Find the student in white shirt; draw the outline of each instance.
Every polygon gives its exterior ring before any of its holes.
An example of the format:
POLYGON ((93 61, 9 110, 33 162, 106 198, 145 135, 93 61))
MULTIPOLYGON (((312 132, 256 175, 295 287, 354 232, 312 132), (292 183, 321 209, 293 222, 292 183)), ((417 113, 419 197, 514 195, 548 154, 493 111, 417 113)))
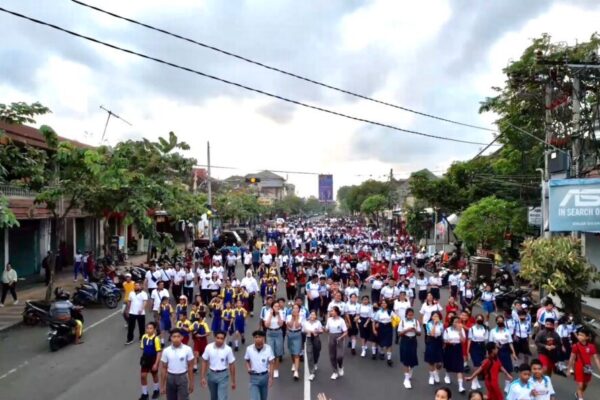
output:
POLYGON ((171 345, 163 349, 161 356, 161 377, 160 381, 162 393, 166 393, 168 399, 188 398, 189 394, 193 392, 194 388, 194 380, 193 371, 194 355, 192 349, 188 346, 182 343, 183 335, 180 329, 175 328, 171 335, 171 345))
POLYGON ((333 372, 330 379, 334 380, 341 376, 344 376, 343 362, 344 352, 344 339, 347 335, 347 327, 345 322, 341 315, 340 307, 334 306, 330 312, 326 324, 325 329, 329 334, 329 354, 333 372))
POLYGON ((509 385, 506 400, 536 400, 532 393, 533 389, 533 385, 530 383, 531 373, 531 368, 526 364, 522 364, 519 368, 519 378, 515 380, 509 385))
POLYGON ((219 331, 214 333, 215 341, 207 345, 202 356, 201 377, 201 384, 204 388, 208 387, 211 394, 211 398, 217 398, 218 394, 228 391, 228 386, 230 382, 233 391, 236 387, 236 378, 235 359, 232 348, 225 343, 225 339, 226 333, 219 331))
POLYGON ((128 322, 127 340, 126 344, 130 344, 133 343, 133 336, 135 328, 137 322, 139 335, 140 340, 145 331, 145 311, 148 299, 147 293, 141 290, 141 286, 139 282, 135 282, 134 289, 129 295, 128 303, 125 315, 126 315, 128 322))
POLYGON ((400 361, 405 367, 405 372, 404 387, 408 389, 412 388, 411 382, 412 372, 413 368, 418 365, 417 348, 417 336, 421 336, 421 326, 419 322, 415 317, 413 308, 409 308, 405 310, 405 315, 398 326, 397 331, 400 337, 400 361))
POLYGON ((266 310, 263 319, 267 332, 267 342, 273 350, 275 356, 273 378, 279 378, 279 357, 283 357, 283 335, 282 328, 285 323, 285 315, 278 302, 274 302, 270 310, 266 310))
POLYGON ((446 384, 451 384, 450 373, 456 373, 460 393, 464 393, 465 391, 463 384, 464 368, 464 359, 463 355, 462 344, 466 339, 464 330, 461 322, 458 317, 451 317, 450 324, 443 334, 443 339, 445 344, 444 353, 444 366, 446 373, 444 380, 446 384))
POLYGON ((433 297, 432 293, 428 293, 425 301, 422 305, 420 311, 421 317, 422 315, 421 321, 423 325, 427 324, 431 318, 431 314, 436 311, 442 312, 442 308, 433 297))
POLYGON ((321 350, 321 343, 320 336, 324 330, 322 325, 317 316, 317 312, 313 310, 310 313, 308 319, 303 322, 302 330, 306 337, 306 357, 308 364, 309 380, 313 380, 316 372, 321 350))
POLYGON ((532 375, 529 381, 531 383, 533 392, 534 392, 535 400, 555 400, 555 391, 553 387, 551 379, 543 373, 543 367, 542 363, 538 360, 534 360, 531 364, 532 375))

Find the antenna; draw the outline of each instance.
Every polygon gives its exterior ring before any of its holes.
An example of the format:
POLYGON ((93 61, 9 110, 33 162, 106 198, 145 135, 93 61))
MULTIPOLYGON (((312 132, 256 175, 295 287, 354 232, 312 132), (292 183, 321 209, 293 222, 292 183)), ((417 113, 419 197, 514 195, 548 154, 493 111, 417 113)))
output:
POLYGON ((118 115, 114 113, 110 110, 101 105, 100 108, 101 109, 107 112, 108 116, 105 125, 103 133, 101 138, 100 145, 104 142, 107 129, 111 116, 113 116, 118 119, 119 119, 130 126, 132 126, 132 124, 118 115))

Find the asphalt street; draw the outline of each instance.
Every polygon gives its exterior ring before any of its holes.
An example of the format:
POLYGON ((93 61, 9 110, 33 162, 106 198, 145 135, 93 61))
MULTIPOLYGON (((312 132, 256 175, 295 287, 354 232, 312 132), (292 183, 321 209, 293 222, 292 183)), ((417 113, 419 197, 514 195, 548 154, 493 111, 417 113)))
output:
MULTIPOLYGON (((139 395, 139 359, 140 351, 136 345, 124 346, 125 334, 124 321, 118 312, 101 308, 85 310, 86 324, 85 343, 79 346, 71 345, 54 353, 50 353, 46 338, 47 328, 22 326, 0 333, 0 396, 1 400, 26 399, 58 399, 62 400, 99 399, 137 399, 139 395)), ((351 355, 348 349, 345 358, 345 376, 335 381, 330 380, 331 371, 326 350, 322 354, 315 380, 308 383, 302 370, 301 381, 295 382, 292 377, 289 357, 285 357, 280 370, 280 378, 276 380, 271 390, 269 398, 291 400, 315 399, 318 393, 324 392, 331 400, 408 398, 416 396, 423 399, 433 399, 433 388, 427 384, 427 370, 422 358, 424 347, 423 341, 419 340, 419 352, 420 364, 413 374, 413 389, 407 390, 402 386, 403 371, 399 362, 398 346, 394 350, 394 365, 391 369, 385 362, 351 355)), ((237 389, 229 394, 231 400, 248 399, 248 379, 243 362, 243 350, 236 354, 238 372, 237 389)), ((557 394, 557 399, 572 399, 574 391, 574 382, 563 377, 554 377, 553 381, 557 394)), ((595 377, 587 394, 588 399, 600 399, 600 380, 595 377)), ((198 376, 193 399, 208 398, 208 390, 200 388, 198 376)), ((248 321, 248 330, 252 331, 259 323, 255 317, 248 321)), ((457 389, 454 381, 451 389, 457 389)))

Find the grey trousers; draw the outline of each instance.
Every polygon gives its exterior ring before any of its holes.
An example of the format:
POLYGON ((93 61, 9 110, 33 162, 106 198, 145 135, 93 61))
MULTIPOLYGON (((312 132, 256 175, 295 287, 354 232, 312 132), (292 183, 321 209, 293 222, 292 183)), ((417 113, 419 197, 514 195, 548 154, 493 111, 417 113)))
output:
POLYGON ((314 337, 306 337, 306 361, 307 359, 309 373, 313 374, 315 370, 314 367, 318 362, 321 350, 321 341, 319 336, 314 337))
POLYGON ((189 400, 188 386, 188 382, 187 373, 182 374, 167 374, 166 391, 166 396, 167 400, 189 400))
POLYGON ((267 400, 268 392, 268 387, 269 377, 268 373, 263 375, 250 375, 250 400, 267 400))
POLYGON ((329 333, 329 352, 330 360, 333 370, 337 372, 338 368, 343 368, 344 344, 345 340, 337 340, 343 333, 329 333))
POLYGON ((210 400, 228 400, 229 371, 215 372, 209 370, 207 378, 207 382, 210 393, 210 400))

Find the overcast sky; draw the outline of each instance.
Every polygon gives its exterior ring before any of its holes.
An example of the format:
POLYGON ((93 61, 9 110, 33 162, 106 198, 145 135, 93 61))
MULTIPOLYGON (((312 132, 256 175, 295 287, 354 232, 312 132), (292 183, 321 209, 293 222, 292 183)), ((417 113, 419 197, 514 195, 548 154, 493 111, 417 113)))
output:
MULTIPOLYGON (((144 1, 88 0, 95 5, 286 70, 382 100, 437 115, 487 127, 493 127, 494 115, 478 115, 479 102, 492 93, 489 87, 503 85, 502 68, 512 59, 517 59, 531 39, 547 31, 558 41, 586 40, 600 25, 600 0, 513 0, 491 1, 457 0, 406 1, 396 0, 304 0, 148 0, 144 1)), ((0 12, 0 102, 39 101, 53 110, 53 114, 37 121, 51 125, 61 135, 91 144, 99 144, 107 114, 98 108, 102 104, 132 123, 132 127, 111 119, 106 139, 113 144, 122 139, 155 138, 172 130, 192 147, 191 155, 206 164, 206 140, 211 142, 213 165, 242 168, 238 170, 214 169, 217 178, 265 169, 333 173, 335 188, 372 178, 383 179, 392 167, 396 177, 407 177, 411 171, 427 168, 439 174, 454 161, 475 156, 482 146, 442 141, 411 135, 306 109, 87 42, 0 12)), ((491 142, 493 134, 443 123, 333 92, 89 10, 67 0, 0 0, 0 6, 94 37, 223 78, 317 106, 408 129, 479 142, 491 142)), ((317 176, 289 174, 288 179, 302 196, 317 195, 317 176)))

